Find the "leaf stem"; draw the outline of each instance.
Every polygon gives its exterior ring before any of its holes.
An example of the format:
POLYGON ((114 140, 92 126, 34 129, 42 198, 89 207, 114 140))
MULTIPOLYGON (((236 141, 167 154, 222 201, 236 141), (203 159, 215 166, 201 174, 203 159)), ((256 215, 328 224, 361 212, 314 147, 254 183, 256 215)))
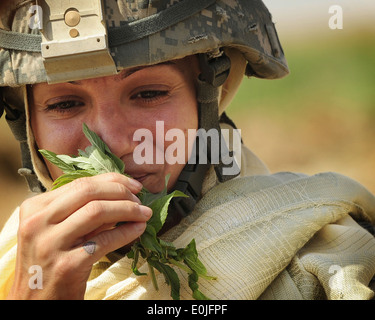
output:
MULTIPOLYGON (((156 278, 154 270, 154 267, 148 262, 147 261, 152 282, 155 290, 158 291, 159 289, 156 278)), ((146 260, 147 259, 148 259, 150 255, 149 254, 149 250, 145 249, 146 260)))
POLYGON ((192 272, 190 268, 183 264, 171 258, 169 258, 168 261, 172 264, 178 267, 183 270, 189 274, 192 274, 192 272))
POLYGON ((199 277, 200 277, 207 280, 217 280, 217 277, 205 275, 200 274, 199 277))
MULTIPOLYGON (((169 257, 168 262, 180 268, 189 274, 192 274, 193 272, 189 267, 169 257)), ((218 278, 216 277, 210 276, 203 274, 199 274, 199 277, 201 277, 207 280, 215 280, 218 278)))
POLYGON ((148 263, 149 270, 152 282, 155 289, 157 291, 159 290, 155 274, 153 266, 152 267, 150 263, 148 263))

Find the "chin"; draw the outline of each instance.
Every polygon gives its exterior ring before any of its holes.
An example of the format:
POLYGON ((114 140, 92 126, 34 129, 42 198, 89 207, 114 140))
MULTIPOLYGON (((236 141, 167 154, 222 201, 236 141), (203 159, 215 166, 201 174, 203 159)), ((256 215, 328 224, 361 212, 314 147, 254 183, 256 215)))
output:
POLYGON ((164 189, 165 185, 165 178, 161 178, 161 175, 153 174, 149 174, 139 179, 136 179, 141 182, 146 189, 152 193, 158 193, 162 191, 164 189))
MULTIPOLYGON (((164 190, 165 186, 165 178, 167 174, 163 175, 164 174, 150 174, 145 177, 144 178, 139 180, 147 190, 153 193, 158 193, 164 190)), ((168 192, 175 184, 177 179, 171 175, 168 182, 168 192)))

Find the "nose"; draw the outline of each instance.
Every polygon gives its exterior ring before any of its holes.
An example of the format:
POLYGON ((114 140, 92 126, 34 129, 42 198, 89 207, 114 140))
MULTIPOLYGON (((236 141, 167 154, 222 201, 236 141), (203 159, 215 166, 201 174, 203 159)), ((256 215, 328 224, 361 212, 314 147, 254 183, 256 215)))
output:
POLYGON ((131 155, 136 145, 133 136, 135 129, 132 124, 129 117, 126 114, 126 106, 121 105, 120 101, 112 98, 110 99, 106 94, 102 95, 93 101, 93 105, 92 112, 86 124, 93 131, 104 141, 111 151, 113 153, 120 158, 124 160, 127 156, 131 155))

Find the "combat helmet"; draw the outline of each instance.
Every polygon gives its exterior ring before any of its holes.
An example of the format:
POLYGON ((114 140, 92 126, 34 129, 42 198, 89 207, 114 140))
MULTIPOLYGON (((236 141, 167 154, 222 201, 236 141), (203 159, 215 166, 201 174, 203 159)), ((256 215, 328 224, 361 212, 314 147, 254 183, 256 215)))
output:
MULTIPOLYGON (((50 179, 43 161, 38 155, 27 117, 27 87, 32 84, 44 82, 55 83, 115 74, 125 68, 155 64, 195 54, 199 56, 201 71, 197 96, 199 108, 199 123, 202 128, 219 128, 219 121, 227 118, 223 112, 232 99, 245 75, 268 79, 283 78, 289 71, 270 13, 261 0, 79 0, 25 0, 1 0, 0 5, 0 115, 6 110, 6 119, 21 146, 23 167, 20 171, 26 178, 32 191, 39 192, 47 188, 50 179)), ((187 168, 178 183, 185 192, 192 195, 193 202, 185 204, 184 212, 190 210, 194 205, 203 183, 195 181, 203 178, 205 169, 187 168)), ((221 164, 215 166, 220 181, 227 179, 220 174, 221 164)))

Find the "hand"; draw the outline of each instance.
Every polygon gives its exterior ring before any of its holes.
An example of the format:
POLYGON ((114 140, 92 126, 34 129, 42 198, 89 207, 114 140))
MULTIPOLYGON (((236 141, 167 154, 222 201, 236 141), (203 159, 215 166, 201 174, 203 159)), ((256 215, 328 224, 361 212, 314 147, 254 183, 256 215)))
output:
POLYGON ((142 186, 139 182, 116 173, 110 173, 87 178, 81 178, 55 190, 36 196, 25 201, 20 208, 20 223, 18 233, 18 243, 15 279, 8 299, 83 299, 87 281, 93 264, 106 254, 130 243, 143 233, 146 226, 146 221, 152 216, 152 210, 140 204, 139 200, 135 195, 141 190, 142 186), (29 282, 31 275, 28 271, 32 265, 39 265, 42 271, 43 289, 30 289, 29 282), (95 242, 86 250, 84 245, 89 241, 95 242), (115 227, 118 222, 128 222, 119 226, 115 227))

